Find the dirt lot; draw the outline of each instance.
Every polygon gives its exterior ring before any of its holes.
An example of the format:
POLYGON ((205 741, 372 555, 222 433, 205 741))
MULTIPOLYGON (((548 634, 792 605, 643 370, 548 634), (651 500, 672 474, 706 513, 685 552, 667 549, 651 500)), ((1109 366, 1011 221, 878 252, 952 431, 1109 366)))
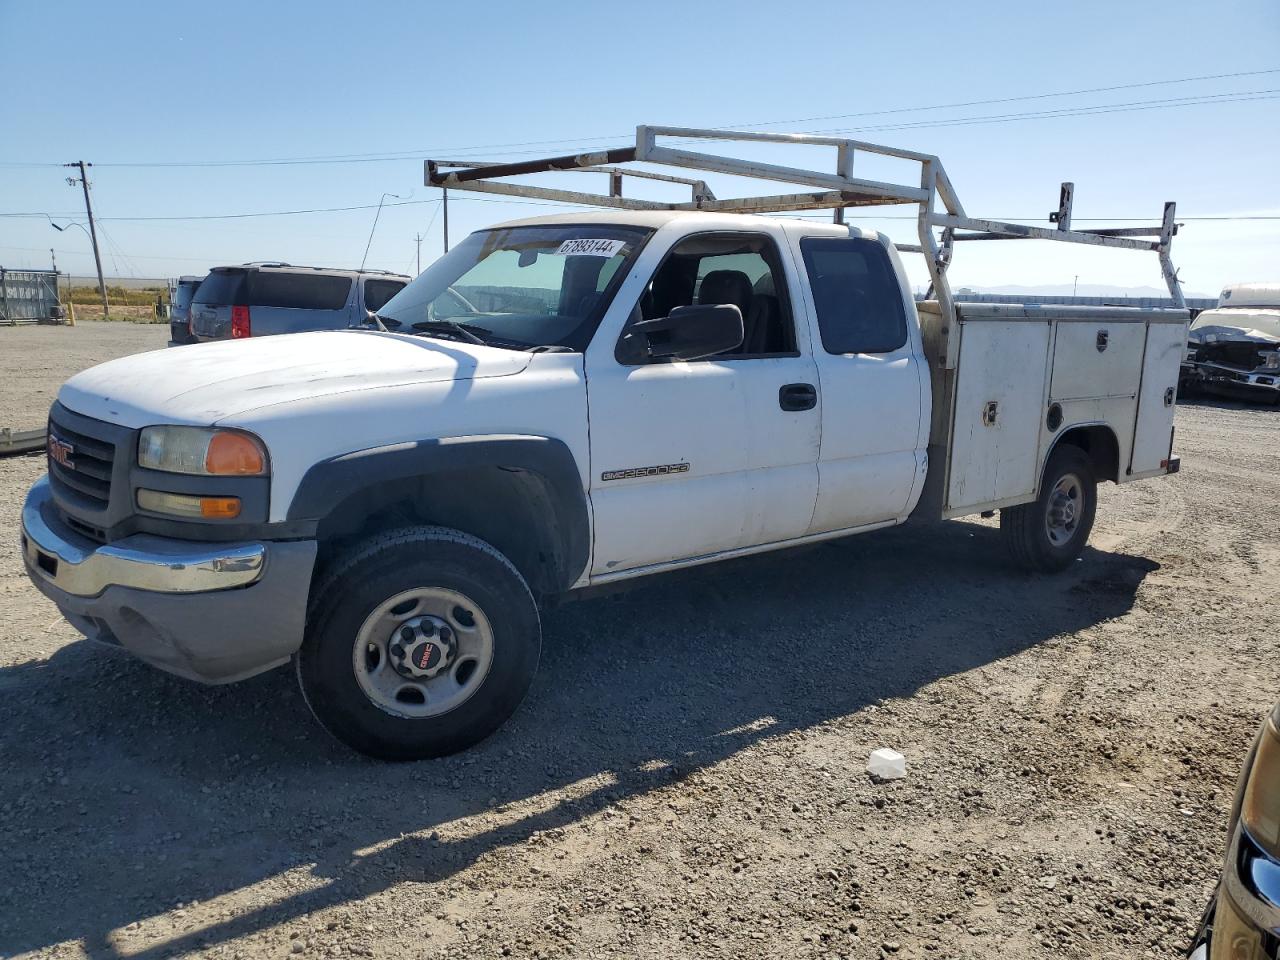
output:
POLYGON ((27 325, 11 327, 0 326, 0 427, 22 430, 43 426, 59 385, 75 372, 110 359, 148 350, 164 348, 169 338, 169 325, 122 322, 80 321, 74 326, 27 325))
POLYGON ((205 689, 162 675, 113 650, 82 643, 24 578, 12 537, 25 487, 43 471, 39 458, 0 459, 0 610, 0 954, 157 958, 190 953, 216 957, 1170 957, 1185 946, 1217 872, 1234 777, 1258 721, 1280 691, 1275 586, 1280 569, 1280 415, 1207 403, 1179 411, 1182 476, 1104 491, 1092 551, 1066 576, 1034 578, 1008 568, 990 522, 896 531, 659 578, 621 596, 567 605, 546 616, 544 660, 531 696, 512 723, 476 750, 444 760, 397 766, 362 761, 314 726, 286 670, 231 687, 205 689), (896 746, 910 763, 907 779, 877 786, 863 772, 869 750, 896 746))

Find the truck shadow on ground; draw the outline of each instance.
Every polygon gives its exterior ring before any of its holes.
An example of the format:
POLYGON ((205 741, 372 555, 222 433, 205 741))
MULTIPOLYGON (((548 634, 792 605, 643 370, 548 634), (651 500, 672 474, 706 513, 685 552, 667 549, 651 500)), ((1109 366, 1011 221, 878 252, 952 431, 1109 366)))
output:
POLYGON ((452 876, 494 851, 518 845, 537 832, 571 825, 619 801, 665 787, 761 741, 846 716, 880 700, 905 697, 940 678, 1008 657, 1047 640, 1125 614, 1154 562, 1093 551, 1061 577, 1032 577, 1007 566, 993 527, 952 522, 937 527, 905 528, 653 578, 625 594, 566 605, 545 616, 544 658, 531 695, 512 722, 478 748, 446 760, 394 765, 365 761, 333 743, 312 722, 286 670, 231 687, 203 688, 163 675, 110 650, 78 642, 48 660, 0 671, 5 722, 0 732, 0 804, 8 850, 0 869, 0 955, 78 939, 91 956, 159 957, 225 942, 299 916, 365 897, 403 881, 435 882, 452 876), (180 903, 213 900, 287 871, 309 873, 323 884, 251 910, 242 900, 211 925, 190 931, 153 918, 180 903), (137 921, 148 947, 122 949, 118 931, 137 921))

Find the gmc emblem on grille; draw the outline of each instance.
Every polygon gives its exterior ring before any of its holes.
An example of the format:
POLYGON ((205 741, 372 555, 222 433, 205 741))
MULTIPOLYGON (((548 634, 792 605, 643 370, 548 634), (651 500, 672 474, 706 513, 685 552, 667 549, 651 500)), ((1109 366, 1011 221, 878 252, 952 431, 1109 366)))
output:
POLYGON ((71 456, 74 451, 74 446, 50 433, 47 440, 47 449, 49 458, 58 465, 69 470, 75 470, 75 466, 71 456))

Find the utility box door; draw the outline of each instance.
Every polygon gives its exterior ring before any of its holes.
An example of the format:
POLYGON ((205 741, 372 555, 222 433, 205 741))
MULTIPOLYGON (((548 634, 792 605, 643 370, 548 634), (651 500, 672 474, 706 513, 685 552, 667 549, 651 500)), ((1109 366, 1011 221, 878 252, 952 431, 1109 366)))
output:
POLYGON ((1057 323, 1050 401, 1110 398, 1123 396, 1136 397, 1140 382, 1146 333, 1146 323, 1129 321, 1063 320, 1057 323))
POLYGON ((1129 473, 1135 475, 1163 469, 1171 453, 1176 395, 1181 361, 1187 341, 1187 322, 1153 322, 1148 326, 1146 350, 1129 473))
POLYGON ((1033 496, 1038 482, 1038 455, 1040 431, 1045 409, 1045 391, 1052 326, 1044 320, 1001 320, 968 320, 961 322, 961 338, 946 506, 948 512, 1033 496))

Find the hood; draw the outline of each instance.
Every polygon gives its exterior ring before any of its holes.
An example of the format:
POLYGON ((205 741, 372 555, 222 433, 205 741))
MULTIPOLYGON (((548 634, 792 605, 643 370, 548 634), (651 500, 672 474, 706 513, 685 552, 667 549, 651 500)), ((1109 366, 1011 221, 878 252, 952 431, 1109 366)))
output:
POLYGON ((136 428, 158 423, 209 424, 253 409, 341 393, 421 383, 477 379, 518 374, 529 365, 532 353, 428 338, 371 331, 327 331, 227 341, 165 349, 114 360, 89 369, 71 378, 60 390, 58 400, 74 412, 136 428))
POLYGON ((1199 342, 1212 342, 1216 340, 1247 340, 1268 343, 1280 342, 1280 308, 1218 308, 1201 312, 1190 326, 1189 338, 1199 342))

